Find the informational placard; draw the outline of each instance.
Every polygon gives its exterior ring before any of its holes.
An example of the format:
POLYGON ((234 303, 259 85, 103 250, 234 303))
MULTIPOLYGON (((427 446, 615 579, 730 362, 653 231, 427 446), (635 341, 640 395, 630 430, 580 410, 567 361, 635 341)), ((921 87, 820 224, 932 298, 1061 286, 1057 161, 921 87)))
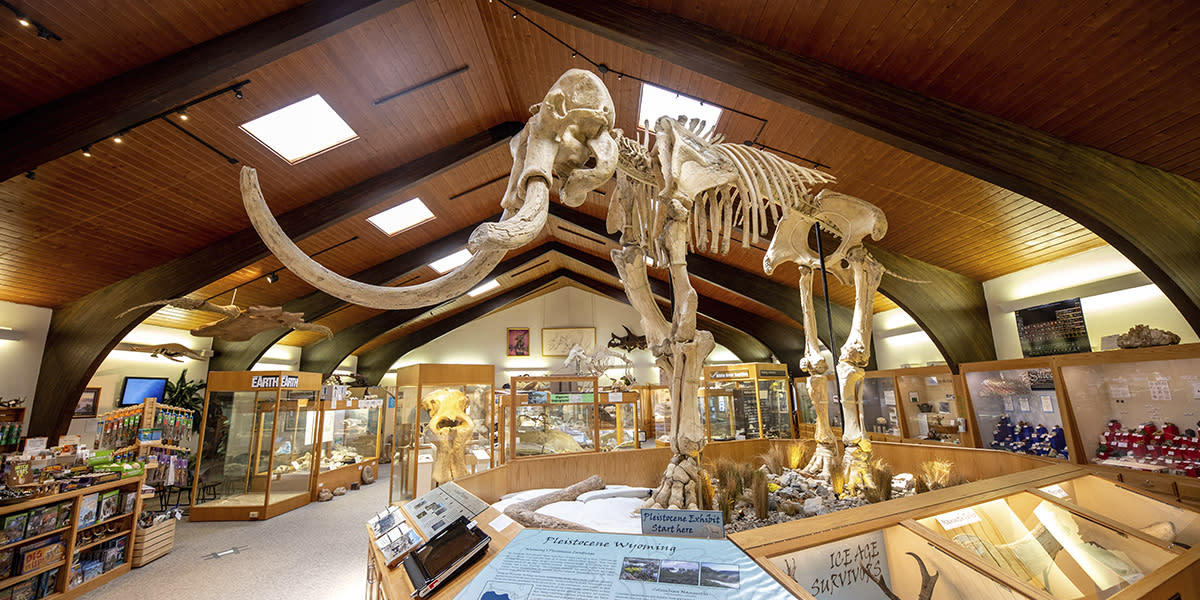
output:
POLYGON ((1046 413, 1050 413, 1054 412, 1054 402, 1053 396, 1047 395, 1042 395, 1040 396, 1042 411, 1046 413))
POLYGON ((663 535, 709 539, 719 539, 725 537, 724 525, 721 511, 714 510, 684 510, 643 508, 640 512, 642 533, 646 535, 663 535))
POLYGON ((740 402, 745 420, 745 438, 750 439, 761 437, 761 426, 759 416, 757 402, 752 396, 744 399, 740 402))
POLYGON ((1112 399, 1122 400, 1129 399, 1131 396, 1130 390, 1128 385, 1111 383, 1109 385, 1109 394, 1112 399))
POLYGON ((1162 402, 1170 402, 1172 397, 1168 379, 1148 379, 1150 398, 1151 401, 1162 402))
POLYGON ((786 589, 730 541, 682 538, 524 529, 516 535, 454 599, 463 600, 680 600, 702 599, 741 600, 793 597, 786 589))
POLYGON ((966 508, 938 515, 935 518, 944 529, 949 530, 974 523, 980 522, 981 518, 970 508, 966 508))
POLYGON ((882 393, 884 404, 894 406, 896 402, 895 394, 894 390, 886 390, 882 393))
POLYGON ((1200 399, 1200 382, 1195 382, 1195 380, 1192 384, 1192 399, 1197 400, 1195 399, 1200 399))
POLYGON ((1061 499, 1065 499, 1069 497, 1069 494, 1060 486, 1056 484, 1040 488, 1041 491, 1061 499))
POLYGON ((489 506, 453 482, 448 482, 405 504, 405 510, 413 519, 412 525, 416 528, 428 539, 462 515, 472 520, 489 506))
POLYGON ((772 562, 815 597, 821 599, 885 600, 885 596, 872 578, 881 578, 890 588, 891 584, 882 531, 877 531, 772 558, 772 562))
POLYGON ((1080 299, 1076 298, 1014 311, 1023 357, 1030 357, 1091 351, 1090 345, 1080 299))

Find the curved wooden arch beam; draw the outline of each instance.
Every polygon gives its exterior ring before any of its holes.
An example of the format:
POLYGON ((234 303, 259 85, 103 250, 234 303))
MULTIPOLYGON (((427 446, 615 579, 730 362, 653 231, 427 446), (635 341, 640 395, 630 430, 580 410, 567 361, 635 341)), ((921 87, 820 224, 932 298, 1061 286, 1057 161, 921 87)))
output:
MULTIPOLYGON (((479 303, 463 311, 360 355, 358 361, 358 372, 373 384, 377 384, 395 362, 409 352, 478 318, 503 307, 554 280, 563 277, 589 287, 611 287, 565 269, 560 269, 544 277, 479 303)), ((804 340, 795 330, 773 323, 758 326, 763 329, 779 331, 782 338, 787 338, 790 330, 792 336, 804 340)), ((725 305, 732 314, 726 316, 736 321, 744 318, 745 312, 725 305)), ((742 343, 726 340, 738 346, 742 343)), ((656 289, 654 293, 659 294, 662 290, 656 289)), ((705 299, 701 299, 701 304, 705 304, 705 299)), ((706 309, 705 314, 711 317, 706 309)))
POLYGON ((871 245, 869 250, 895 277, 885 273, 884 278, 888 285, 887 297, 906 311, 929 336, 954 373, 958 373, 958 365, 963 363, 995 360, 995 346, 981 283, 965 276, 871 245), (918 284, 898 277, 929 282, 918 284))
MULTIPOLYGON (((356 273, 350 278, 366 283, 377 285, 387 285, 409 273, 464 247, 477 225, 471 225, 433 242, 356 273)), ((215 339, 212 347, 214 355, 209 364, 209 371, 240 371, 249 370, 271 346, 291 332, 287 329, 280 328, 260 333, 245 342, 231 342, 215 339)), ((290 312, 303 313, 306 321, 312 322, 346 305, 344 301, 319 290, 283 304, 283 309, 290 312)), ((498 214, 485 220, 494 221, 500 219, 498 214)))
POLYGON ((1096 149, 1077 144, 1005 120, 910 91, 843 69, 790 53, 705 25, 630 4, 566 0, 509 0, 573 26, 867 136, 1027 196, 1076 220, 1122 252, 1166 294, 1194 329, 1200 330, 1200 256, 1188 244, 1200 238, 1200 183, 1096 149))
MULTIPOLYGON (((117 320, 117 315, 129 307, 161 299, 182 296, 267 256, 269 252, 255 231, 247 228, 189 255, 180 257, 111 285, 54 310, 43 354, 30 418, 29 435, 55 437, 67 432, 75 406, 89 379, 110 351, 132 328, 157 310, 153 307, 117 320)), ((360 212, 394 195, 503 144, 523 127, 521 123, 507 122, 279 216, 279 222, 293 239, 299 239, 360 212)))

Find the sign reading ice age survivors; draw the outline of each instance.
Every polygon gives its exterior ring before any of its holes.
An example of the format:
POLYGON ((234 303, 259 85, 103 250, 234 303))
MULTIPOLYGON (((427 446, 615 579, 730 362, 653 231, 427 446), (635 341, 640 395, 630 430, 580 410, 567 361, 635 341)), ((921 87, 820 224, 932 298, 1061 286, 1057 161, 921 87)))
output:
POLYGON ((724 524, 721 512, 716 510, 679 510, 642 508, 640 514, 643 535, 662 535, 711 539, 725 538, 724 524))
POLYGON ((749 600, 789 598, 793 595, 732 542, 722 539, 709 540, 656 536, 523 529, 455 596, 455 600, 749 600))
POLYGON ((818 599, 885 600, 885 596, 872 578, 881 578, 887 586, 891 585, 883 534, 880 530, 866 534, 771 558, 774 564, 818 599))

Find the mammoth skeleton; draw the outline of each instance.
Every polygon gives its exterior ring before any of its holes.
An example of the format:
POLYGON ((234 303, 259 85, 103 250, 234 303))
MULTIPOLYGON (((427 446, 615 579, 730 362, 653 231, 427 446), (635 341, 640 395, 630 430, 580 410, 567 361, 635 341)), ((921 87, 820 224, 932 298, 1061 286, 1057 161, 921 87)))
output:
MULTIPOLYGON (((580 206, 588 192, 617 177, 606 220, 609 232, 621 234, 621 247, 611 254, 631 304, 639 312, 648 346, 669 385, 673 418, 668 438, 675 454, 648 506, 693 508, 699 503, 698 454, 707 441, 696 401, 704 360, 714 346, 712 334, 696 328, 697 293, 689 282, 686 257, 689 251, 727 252, 735 228, 740 228, 743 247, 757 241, 773 222, 779 223, 763 266, 769 271, 785 260, 801 265, 807 352, 803 365, 821 384, 813 399, 824 398, 824 378, 830 373, 817 348, 811 293, 811 273, 821 262, 807 246, 807 229, 818 223, 842 238, 829 271, 844 281, 856 283, 855 330, 843 348, 838 368, 857 384, 869 353, 870 302, 882 272, 861 244, 863 236, 881 237, 887 226, 881 211, 866 202, 828 191, 813 192, 835 180, 831 175, 794 164, 754 148, 725 142, 702 122, 662 117, 637 140, 626 138, 614 125, 614 103, 600 78, 590 72, 573 69, 561 76, 538 105, 531 106, 532 118, 510 145, 513 164, 502 202, 503 214, 499 222, 481 224, 470 237, 471 260, 434 281, 406 287, 372 286, 341 277, 308 258, 281 230, 262 196, 254 169, 242 169, 243 199, 251 221, 266 244, 288 269, 315 287, 348 302, 381 309, 413 308, 433 304, 464 294, 487 276, 506 252, 532 241, 545 225, 552 188, 566 206, 580 206), (648 284, 647 261, 667 268, 672 285, 673 313, 669 321, 661 313, 648 284)), ((824 425, 818 428, 823 457, 808 466, 827 473, 835 447, 827 422, 827 402, 817 401, 824 425)), ((858 466, 869 449, 860 426, 846 425, 847 457, 853 449, 858 466)), ((858 393, 846 394, 847 421, 859 422, 858 393)))

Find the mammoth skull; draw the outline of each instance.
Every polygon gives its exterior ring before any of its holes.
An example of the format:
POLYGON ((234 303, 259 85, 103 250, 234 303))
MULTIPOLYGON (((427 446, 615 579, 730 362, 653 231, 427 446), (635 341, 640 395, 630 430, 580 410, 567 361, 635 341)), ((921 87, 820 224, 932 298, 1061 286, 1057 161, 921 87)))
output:
POLYGON ((542 102, 530 108, 533 115, 523 131, 509 143, 514 162, 502 203, 503 212, 500 222, 479 224, 467 243, 473 257, 462 266, 430 282, 402 287, 369 285, 338 275, 308 257, 283 231, 264 200, 254 168, 244 167, 241 173, 242 196, 250 221, 268 248, 291 271, 311 285, 342 300, 367 307, 389 310, 423 307, 454 298, 473 288, 498 264, 507 251, 530 243, 543 228, 547 217, 550 190, 553 186, 565 204, 578 207, 588 193, 612 178, 617 165, 617 147, 613 127, 615 111, 611 97, 599 77, 589 72, 572 68, 554 83, 542 102))
POLYGON ((467 415, 468 400, 462 391, 447 388, 434 391, 421 401, 431 415, 426 429, 426 437, 434 446, 437 451, 432 471, 434 481, 441 484, 467 474, 465 459, 466 444, 472 437, 474 426, 472 419, 467 415))

